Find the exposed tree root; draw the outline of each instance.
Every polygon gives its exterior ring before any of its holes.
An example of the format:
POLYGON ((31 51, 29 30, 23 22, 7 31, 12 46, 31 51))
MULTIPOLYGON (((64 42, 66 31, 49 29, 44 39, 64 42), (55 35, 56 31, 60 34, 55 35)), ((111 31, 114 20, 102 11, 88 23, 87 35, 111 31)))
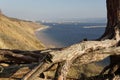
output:
MULTIPOLYGON (((107 57, 111 55, 120 55, 120 47, 116 47, 116 44, 119 43, 115 40, 107 40, 103 41, 84 41, 80 43, 73 45, 72 46, 61 49, 52 49, 41 51, 28 51, 10 50, 0 50, 0 62, 3 63, 9 64, 9 66, 7 67, 3 67, 5 71, 5 68, 10 68, 10 65, 14 65, 13 64, 17 66, 16 68, 14 67, 15 70, 9 72, 8 70, 9 76, 7 73, 7 76, 3 76, 4 72, 2 72, 0 76, 3 77, 9 77, 9 78, 14 76, 17 71, 21 69, 24 64, 28 64, 29 63, 27 66, 28 69, 26 71, 21 77, 23 77, 22 80, 32 80, 37 77, 38 77, 46 71, 49 71, 51 68, 51 66, 57 63, 58 65, 58 67, 56 69, 56 74, 54 75, 54 79, 59 80, 66 80, 67 74, 70 67, 72 63, 72 62, 82 65, 87 64, 92 62, 96 62, 102 60, 107 57), (73 61, 75 61, 75 59, 80 59, 76 62, 73 61), (28 67, 30 66, 34 66, 32 68, 28 67), (37 65, 35 68, 35 64, 37 65)), ((11 68, 10 70, 12 70, 11 68)), ((43 76, 45 76, 44 74, 43 76)))

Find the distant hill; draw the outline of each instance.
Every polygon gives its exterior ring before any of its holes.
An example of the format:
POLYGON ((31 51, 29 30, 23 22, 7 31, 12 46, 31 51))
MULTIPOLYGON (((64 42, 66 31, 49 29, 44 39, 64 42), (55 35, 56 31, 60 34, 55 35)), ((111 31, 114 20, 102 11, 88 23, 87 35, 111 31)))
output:
POLYGON ((15 18, 11 18, 6 16, 2 14, 0 14, 0 49, 14 49, 29 50, 34 50, 43 49, 44 47, 44 45, 38 40, 37 39, 34 34, 34 31, 39 28, 43 26, 44 25, 42 25, 29 21, 20 20, 15 18))

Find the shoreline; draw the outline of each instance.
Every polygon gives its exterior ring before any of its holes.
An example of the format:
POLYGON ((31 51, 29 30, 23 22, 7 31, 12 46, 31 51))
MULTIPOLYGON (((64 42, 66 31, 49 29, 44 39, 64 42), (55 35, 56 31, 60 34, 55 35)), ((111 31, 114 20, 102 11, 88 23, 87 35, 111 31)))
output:
POLYGON ((39 28, 35 30, 35 32, 48 29, 49 28, 51 27, 49 26, 46 26, 39 28))
POLYGON ((43 27, 42 27, 36 30, 35 33, 36 36, 40 41, 41 42, 45 45, 46 48, 60 48, 64 46, 62 45, 58 42, 54 40, 49 36, 43 32, 43 31, 48 29, 52 27, 48 26, 45 26, 43 27))

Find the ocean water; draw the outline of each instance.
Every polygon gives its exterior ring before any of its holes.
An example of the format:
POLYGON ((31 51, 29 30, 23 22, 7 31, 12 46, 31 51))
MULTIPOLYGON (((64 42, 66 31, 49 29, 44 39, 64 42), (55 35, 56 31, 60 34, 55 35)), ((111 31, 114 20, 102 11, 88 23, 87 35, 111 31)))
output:
POLYGON ((43 33, 47 35, 52 39, 62 45, 61 47, 65 47, 79 42, 85 38, 89 39, 88 40, 100 38, 99 37, 104 33, 106 24, 104 23, 61 23, 63 24, 55 23, 47 23, 43 25, 45 25, 51 27, 47 29, 42 31, 42 33, 43 33))
MULTIPOLYGON (((85 38, 87 38, 89 40, 93 40, 98 38, 104 33, 106 25, 106 23, 61 23, 63 24, 55 23, 45 23, 44 25, 48 26, 50 28, 44 29, 39 31, 37 36, 41 36, 40 39, 45 44, 48 44, 46 43, 49 42, 51 43, 48 43, 50 45, 54 45, 56 47, 64 47, 69 46, 71 45, 79 42, 85 38), (42 36, 44 36, 43 38, 42 40, 42 36)), ((104 60, 97 63, 99 63, 103 65, 104 66, 108 65, 109 63, 109 58, 107 58, 104 60)))

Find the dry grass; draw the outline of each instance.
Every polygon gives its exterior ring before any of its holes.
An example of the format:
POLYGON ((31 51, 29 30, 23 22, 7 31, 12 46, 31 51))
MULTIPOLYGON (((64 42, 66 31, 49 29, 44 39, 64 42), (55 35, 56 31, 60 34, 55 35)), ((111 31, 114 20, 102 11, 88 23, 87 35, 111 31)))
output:
POLYGON ((14 49, 29 50, 34 50, 43 49, 44 47, 44 45, 38 40, 37 39, 34 34, 35 29, 42 27, 42 25, 39 25, 39 24, 28 21, 29 22, 25 21, 16 19, 12 20, 12 19, 5 16, 4 15, 0 15, 0 48, 5 49, 14 49))

